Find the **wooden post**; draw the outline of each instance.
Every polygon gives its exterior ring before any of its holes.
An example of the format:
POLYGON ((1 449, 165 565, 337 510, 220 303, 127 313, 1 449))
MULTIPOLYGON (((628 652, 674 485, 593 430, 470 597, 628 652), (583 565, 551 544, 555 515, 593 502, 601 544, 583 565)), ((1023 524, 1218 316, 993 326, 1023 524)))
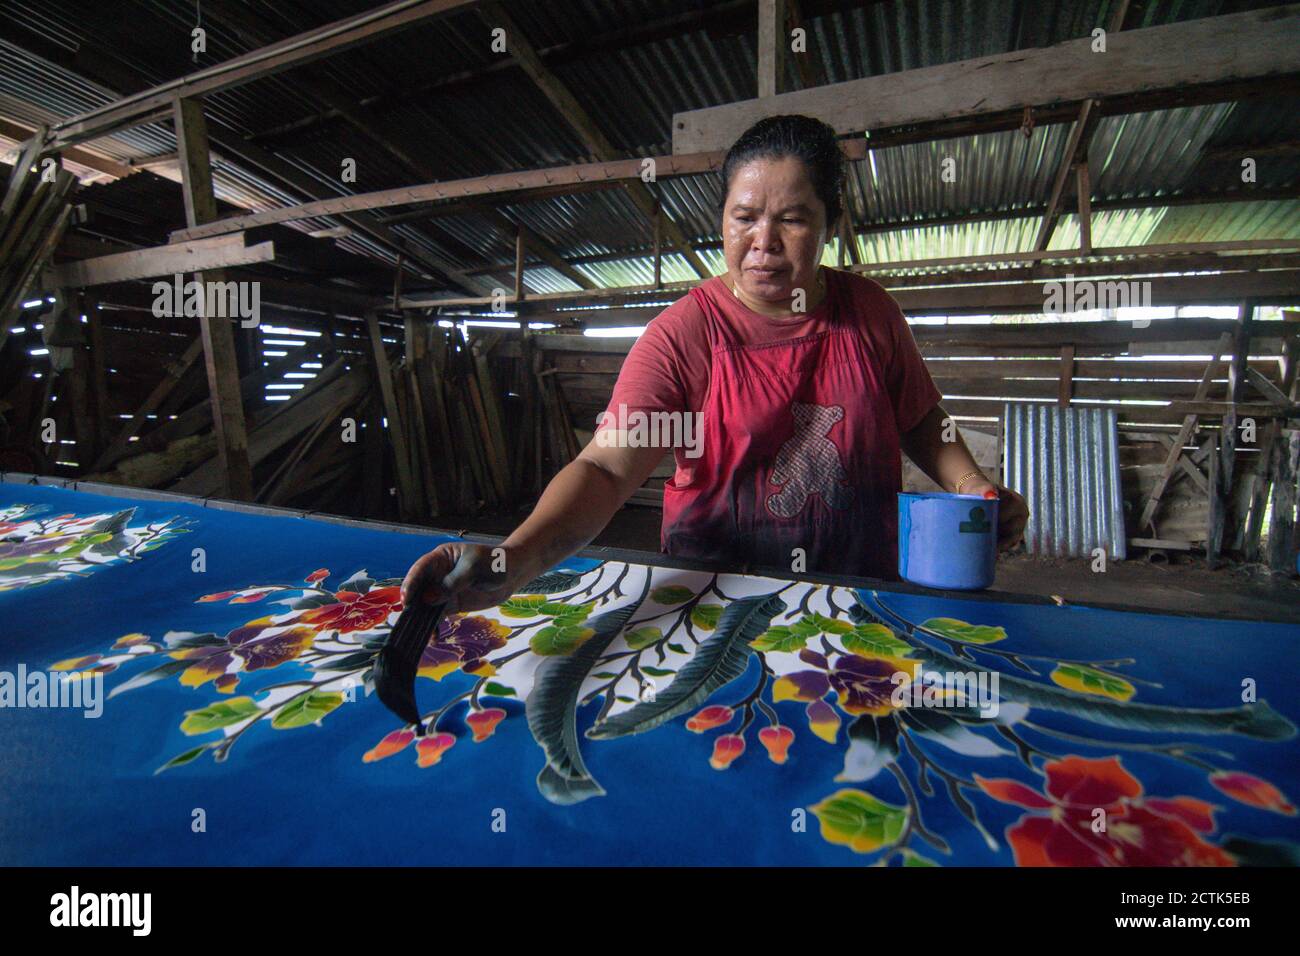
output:
POLYGON ((653 225, 654 280, 655 289, 662 289, 662 237, 663 229, 661 204, 656 200, 654 208, 653 225))
POLYGON ((1075 356, 1075 344, 1062 345, 1061 352, 1059 378, 1058 403, 1059 407, 1069 407, 1072 399, 1073 385, 1073 376, 1075 356))
MULTIPOLYGON (((211 399, 218 454, 224 479, 224 494, 233 499, 251 500, 253 496, 252 475, 243 405, 240 396, 239 377, 233 331, 228 318, 207 315, 206 300, 199 319, 211 399)), ((201 104, 197 100, 176 98, 172 103, 180 163, 187 224, 191 228, 214 221, 218 215, 212 183, 208 136, 201 104)), ((210 282, 224 282, 224 272, 195 273, 195 278, 205 290, 210 282)))
POLYGON ((1091 214, 1090 195, 1090 179, 1088 165, 1086 159, 1076 166, 1077 186, 1077 201, 1080 230, 1080 249, 1083 255, 1088 256, 1092 254, 1091 214))
POLYGON ((787 45, 788 41, 785 28, 787 17, 785 0, 758 0, 758 15, 757 55, 758 59, 757 94, 759 98, 774 96, 783 91, 787 45))
POLYGON ((1300 449, 1296 431, 1283 431, 1276 450, 1271 471, 1272 481, 1272 507, 1270 520, 1268 557, 1270 568, 1276 572, 1292 573, 1296 571, 1295 533, 1297 526, 1294 516, 1297 502, 1297 453, 1300 449))
MULTIPOLYGON (((409 520, 413 515, 417 494, 409 468, 410 460, 402 421, 395 393, 391 370, 376 312, 370 311, 365 315, 372 349, 375 374, 380 390, 383 412, 388 422, 388 431, 394 454, 398 496, 398 512, 401 520, 409 520)), ((378 462, 371 461, 371 465, 378 467, 378 462)))
POLYGON ((1247 300, 1240 304, 1238 318, 1233 336, 1233 354, 1228 377, 1228 406, 1223 417, 1219 445, 1219 483, 1212 483, 1212 489, 1218 499, 1214 513, 1216 517, 1211 529, 1211 540, 1206 543, 1211 568, 1215 566, 1222 552, 1225 539, 1231 544, 1232 532, 1237 518, 1233 504, 1236 452, 1238 440, 1238 423, 1237 404, 1245 400, 1246 372, 1254 310, 1253 302, 1247 300))
POLYGON ((525 248, 525 234, 524 229, 521 225, 516 232, 515 290, 514 301, 518 303, 524 300, 525 294, 523 278, 524 272, 525 248))
POLYGON ((110 426, 106 355, 98 301, 86 299, 85 303, 91 360, 91 386, 95 409, 94 420, 95 426, 94 455, 96 456, 105 448, 109 438, 110 426))

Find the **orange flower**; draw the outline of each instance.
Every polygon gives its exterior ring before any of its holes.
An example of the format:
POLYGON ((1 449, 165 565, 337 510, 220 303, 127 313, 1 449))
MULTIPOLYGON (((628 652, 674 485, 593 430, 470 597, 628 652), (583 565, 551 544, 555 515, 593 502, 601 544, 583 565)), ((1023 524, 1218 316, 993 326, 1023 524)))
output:
POLYGON ((448 733, 439 733, 434 735, 424 737, 417 743, 418 759, 418 767, 425 768, 439 763, 443 754, 455 744, 456 738, 448 733))
POLYGON ((1220 771, 1210 776, 1210 782, 1218 789, 1233 799, 1254 807, 1286 815, 1293 815, 1297 812, 1295 806, 1289 803, 1281 791, 1271 783, 1250 774, 1239 772, 1220 771))
POLYGON ((224 591, 215 593, 204 595, 197 599, 196 603, 206 603, 226 600, 235 594, 235 591, 224 591))
POLYGON ((776 764, 784 764, 788 756, 788 750, 795 737, 793 730, 787 726, 778 725, 764 728, 759 731, 759 739, 768 751, 769 758, 776 764))
POLYGON ((307 583, 314 584, 324 579, 329 576, 329 569, 321 568, 309 575, 305 580, 307 583))
POLYGON ((400 609, 402 603, 399 586, 372 589, 362 596, 354 592, 340 591, 335 594, 336 603, 306 610, 299 618, 301 622, 314 626, 316 631, 337 630, 340 634, 371 629, 384 622, 394 610, 400 609))
POLYGON ((725 770, 744 752, 745 746, 744 738, 735 734, 725 734, 716 738, 713 753, 710 759, 711 766, 717 770, 725 770))
POLYGON ((701 733, 730 722, 733 716, 733 710, 729 707, 718 705, 712 705, 702 709, 687 721, 686 725, 688 729, 696 733, 701 733))
POLYGON ((474 742, 481 742, 492 736, 497 726, 506 716, 505 710, 493 707, 475 711, 468 715, 466 721, 474 735, 474 742))
POLYGON ((414 731, 407 729, 401 729, 392 732, 387 735, 373 748, 363 755, 363 762, 368 763, 383 759, 404 749, 415 737, 414 731))

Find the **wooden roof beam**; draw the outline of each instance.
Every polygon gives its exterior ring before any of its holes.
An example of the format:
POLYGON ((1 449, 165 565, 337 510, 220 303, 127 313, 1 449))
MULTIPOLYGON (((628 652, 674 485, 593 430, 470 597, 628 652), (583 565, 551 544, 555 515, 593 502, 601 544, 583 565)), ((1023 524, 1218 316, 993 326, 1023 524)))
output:
MULTIPOLYGON (((479 11, 488 26, 505 28, 508 49, 515 60, 578 135, 585 145, 601 162, 612 162, 621 158, 620 151, 615 149, 597 123, 566 86, 544 63, 519 26, 508 14, 500 3, 490 0, 481 5, 479 11)), ((665 214, 662 218, 662 228, 666 239, 680 253, 703 279, 712 275, 698 257, 678 224, 665 214)), ((656 198, 638 176, 627 179, 627 195, 649 222, 654 220, 656 198)))
POLYGON ((1107 37, 1107 53, 1093 53, 1091 37, 1040 48, 881 75, 763 98, 678 113, 673 117, 673 150, 676 155, 724 149, 759 118, 780 113, 798 113, 818 117, 845 135, 871 130, 1145 92, 1300 72, 1300 45, 1293 41, 1300 29, 1300 4, 1293 4, 1116 33, 1107 37))

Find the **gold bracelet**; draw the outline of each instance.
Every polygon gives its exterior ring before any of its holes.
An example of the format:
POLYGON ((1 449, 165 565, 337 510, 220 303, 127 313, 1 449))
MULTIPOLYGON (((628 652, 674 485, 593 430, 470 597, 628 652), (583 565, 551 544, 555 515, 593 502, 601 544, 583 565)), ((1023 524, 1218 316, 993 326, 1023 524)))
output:
POLYGON ((962 485, 969 480, 976 477, 984 477, 981 471, 977 470, 967 473, 957 480, 955 484, 955 493, 960 494, 962 485))

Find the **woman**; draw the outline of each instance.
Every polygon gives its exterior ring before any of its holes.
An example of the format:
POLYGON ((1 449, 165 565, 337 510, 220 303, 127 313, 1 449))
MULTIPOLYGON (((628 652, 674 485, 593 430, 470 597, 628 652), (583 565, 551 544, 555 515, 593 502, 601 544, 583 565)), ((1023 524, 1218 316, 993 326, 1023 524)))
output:
POLYGON ((901 479, 900 450, 945 490, 1000 498, 999 546, 1017 543, 1028 516, 1022 497, 984 477, 955 428, 947 429, 936 389, 897 303, 872 280, 818 265, 840 215, 845 163, 832 128, 806 116, 778 116, 758 121, 733 145, 724 161, 722 223, 727 274, 706 280, 652 321, 630 352, 620 373, 604 422, 589 445, 550 482, 531 515, 503 543, 495 561, 492 548, 470 543, 445 543, 417 560, 403 581, 403 597, 439 601, 454 595, 460 611, 495 606, 528 581, 590 542, 660 462, 666 448, 636 441, 625 428, 636 412, 698 413, 699 443, 675 448, 676 474, 665 486, 661 549, 672 556, 718 561, 735 568, 763 566, 897 579, 897 495, 901 479))

